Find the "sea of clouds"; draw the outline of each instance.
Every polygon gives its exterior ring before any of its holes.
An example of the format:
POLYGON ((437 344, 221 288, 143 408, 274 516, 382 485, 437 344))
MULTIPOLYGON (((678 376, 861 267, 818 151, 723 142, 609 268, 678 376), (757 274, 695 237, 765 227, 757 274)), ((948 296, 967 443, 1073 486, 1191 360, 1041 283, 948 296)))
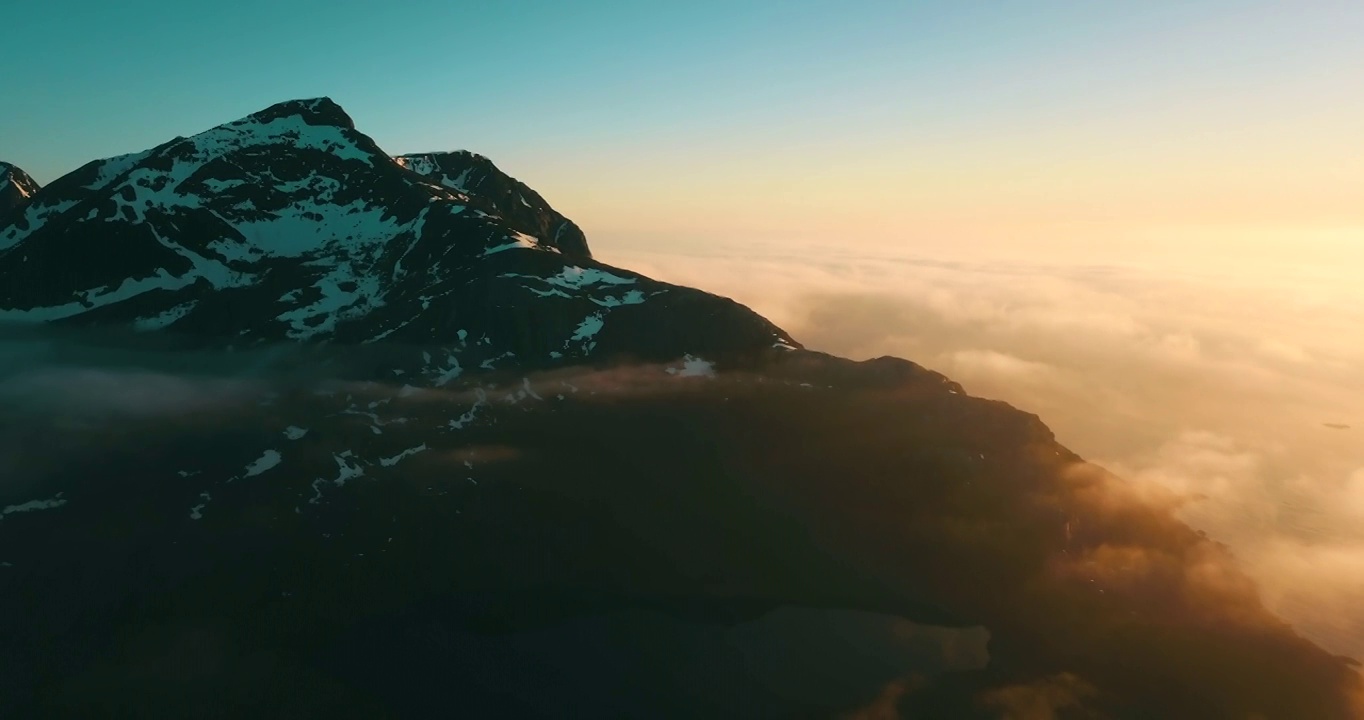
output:
POLYGON ((810 348, 861 359, 890 354, 911 359, 959 381, 973 395, 1001 399, 1042 417, 1065 445, 1143 488, 1173 491, 1184 499, 1180 517, 1230 547, 1241 564, 1258 582, 1264 603, 1328 650, 1364 659, 1364 488, 1364 291, 1332 268, 1276 267, 1275 263, 1115 263, 1001 260, 985 257, 928 255, 890 249, 763 243, 695 244, 681 251, 597 243, 600 258, 666 280, 730 296, 769 317, 810 348))

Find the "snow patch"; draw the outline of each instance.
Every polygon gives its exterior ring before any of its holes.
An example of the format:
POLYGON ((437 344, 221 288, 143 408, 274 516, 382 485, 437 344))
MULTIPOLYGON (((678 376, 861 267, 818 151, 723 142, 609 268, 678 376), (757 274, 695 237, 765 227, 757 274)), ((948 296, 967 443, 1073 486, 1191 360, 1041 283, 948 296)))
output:
POLYGON ((60 201, 49 204, 39 204, 41 199, 25 206, 22 221, 16 221, 11 223, 4 233, 0 234, 0 250, 4 250, 21 242, 42 227, 50 217, 63 213, 75 206, 77 202, 73 200, 60 201), (21 224, 25 226, 27 230, 20 230, 21 224))
POLYGON ((592 302, 600 306, 609 308, 628 305, 642 304, 646 298, 642 292, 637 290, 632 290, 627 292, 619 298, 609 295, 602 299, 591 298, 592 302))
POLYGON ((19 504, 7 506, 0 511, 0 517, 14 513, 39 511, 40 510, 54 509, 65 505, 67 501, 62 497, 64 493, 60 492, 52 498, 43 500, 34 500, 19 504))
POLYGON ((279 314, 276 319, 289 325, 286 335, 293 340, 307 340, 319 334, 332 331, 340 322, 362 316, 384 305, 383 289, 378 278, 371 275, 367 276, 356 272, 350 261, 342 260, 336 262, 328 273, 312 284, 321 292, 321 298, 308 305, 279 314))
POLYGON ((487 358, 480 364, 480 368, 489 371, 495 370, 495 362, 502 360, 502 359, 516 357, 513 352, 508 351, 494 357, 487 358))
POLYGON ((476 419, 479 408, 487 406, 487 394, 481 387, 475 390, 477 399, 471 407, 458 418, 449 421, 448 428, 456 430, 462 429, 476 419))
MULTIPOLYGON (((526 290, 539 297, 559 297, 571 299, 592 291, 632 285, 638 282, 633 278, 623 277, 601 269, 566 266, 557 274, 545 277, 520 273, 503 273, 499 277, 526 279, 548 285, 547 290, 523 285, 526 290)), ((598 297, 587 296, 590 301, 599 306, 609 308, 643 303, 647 297, 641 290, 631 289, 619 295, 614 293, 598 297)))
POLYGON ((616 285, 634 284, 636 279, 621 277, 599 269, 591 268, 586 269, 576 266, 567 266, 556 276, 545 278, 545 282, 562 287, 577 289, 597 284, 616 285))
POLYGON ((380 465, 384 467, 391 467, 396 465, 403 460, 424 451, 428 449, 427 445, 424 443, 421 445, 405 450, 394 456, 380 459, 380 465))
MULTIPOLYGON (((461 375, 463 370, 455 353, 447 349, 444 367, 426 368, 425 372, 429 375, 434 375, 432 381, 435 386, 442 387, 447 385, 461 375)), ((423 353, 424 361, 429 364, 431 360, 430 353, 423 353)))
POLYGON ((541 246, 536 238, 525 234, 513 231, 513 233, 507 238, 509 242, 488 248, 484 251, 483 256, 490 256, 501 252, 518 248, 536 250, 544 250, 548 248, 541 246))
POLYGON ((402 156, 394 158, 395 163, 418 174, 429 177, 434 176, 438 171, 438 167, 433 157, 426 155, 418 155, 416 156, 402 156))
POLYGON ((257 118, 249 117, 195 135, 183 141, 193 146, 195 154, 204 160, 232 152, 253 147, 284 142, 296 148, 320 151, 345 160, 355 160, 373 164, 373 156, 361 148, 348 136, 346 129, 329 125, 309 125, 301 115, 290 115, 261 122, 257 118))
POLYGON ((211 499, 211 495, 206 491, 200 493, 200 498, 205 501, 191 508, 190 513, 191 519, 198 520, 202 518, 202 511, 211 499))
POLYGON ((716 371, 712 362, 688 354, 684 356, 681 367, 667 367, 667 373, 680 377, 715 377, 716 371))
POLYGON ((101 160, 94 180, 84 187, 89 190, 100 190, 106 187, 125 172, 152 155, 153 150, 146 150, 140 152, 121 155, 101 160))
POLYGON ((146 331, 162 329, 171 325, 188 315, 197 305, 199 301, 190 301, 171 308, 155 316, 148 318, 140 318, 134 321, 134 329, 146 331))
POLYGON ((574 341, 581 341, 589 339, 593 337, 601 330, 604 325, 602 312, 587 316, 579 325, 570 339, 574 341))
POLYGON ((111 290, 102 287, 86 291, 82 300, 59 305, 26 309, 0 309, 0 320, 35 321, 40 322, 64 319, 98 308, 124 301, 153 290, 179 291, 202 279, 217 289, 246 286, 256 281, 254 276, 232 270, 219 262, 207 259, 165 239, 150 226, 146 226, 158 242, 190 261, 193 267, 182 276, 173 276, 163 268, 158 268, 152 277, 136 278, 125 278, 118 288, 111 290))
POLYGON ((338 466, 338 473, 336 478, 330 480, 323 478, 316 479, 312 484, 315 495, 309 500, 309 504, 318 504, 322 496, 322 487, 328 482, 334 487, 343 487, 347 481, 363 476, 365 472, 359 461, 354 455, 352 451, 347 450, 339 454, 334 454, 333 457, 338 466))
POLYGON ((249 478, 257 476, 279 465, 282 460, 282 455, 276 450, 271 449, 265 451, 262 456, 254 461, 245 468, 243 478, 249 478))
POLYGON ((418 174, 436 180, 441 186, 466 194, 469 178, 472 168, 465 167, 456 177, 450 177, 442 172, 433 154, 415 154, 396 157, 394 161, 399 165, 418 174))
MULTIPOLYGON (((266 257, 297 257, 326 248, 348 249, 353 255, 372 246, 390 241, 401 229, 394 216, 389 216, 384 208, 372 206, 363 200, 356 200, 344 205, 330 204, 330 195, 341 187, 337 180, 314 175, 302 181, 312 188, 302 199, 261 219, 230 221, 239 237, 215 240, 207 246, 226 261, 254 262, 266 257)), ((289 188, 287 183, 276 188, 287 192, 289 188)))

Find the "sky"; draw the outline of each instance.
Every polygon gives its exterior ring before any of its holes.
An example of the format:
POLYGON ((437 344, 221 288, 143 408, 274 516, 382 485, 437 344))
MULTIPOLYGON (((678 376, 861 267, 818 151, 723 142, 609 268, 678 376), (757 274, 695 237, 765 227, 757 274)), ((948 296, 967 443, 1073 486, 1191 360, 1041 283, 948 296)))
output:
POLYGON ((848 242, 944 242, 1005 249, 1042 243, 1082 252, 1097 229, 1134 254, 1156 241, 1182 249, 1192 235, 1212 249, 1241 245, 1238 231, 1251 226, 1273 247, 1288 233, 1310 232, 1316 250, 1358 259, 1339 249, 1341 232, 1357 232, 1364 214, 1356 189, 1364 184, 1364 46, 1364 6, 1345 0, 1300 3, 1240 0, 1132 4, 1045 0, 980 3, 879 1, 719 3, 327 1, 209 3, 54 1, 8 8, 4 34, 10 66, 1 94, 0 155, 45 183, 93 158, 135 151, 248 114, 282 99, 328 95, 346 107, 361 128, 392 153, 463 148, 488 155, 607 243, 842 237, 848 242))
POLYGON ((390 153, 465 148, 487 155, 581 225, 600 259, 734 297, 767 315, 812 347, 857 357, 898 354, 948 374, 973 393, 1003 399, 1042 416, 1066 445, 1135 481, 1187 494, 1186 520, 1228 544, 1262 585, 1267 603, 1330 649, 1364 657, 1364 652, 1364 439, 1364 282, 1364 42, 1364 3, 1195 0, 1156 3, 1037 0, 982 3, 897 1, 617 3, 253 0, 231 3, 47 1, 6 8, 7 73, 0 89, 0 155, 46 183, 91 159, 144 149, 291 98, 329 95, 390 153))

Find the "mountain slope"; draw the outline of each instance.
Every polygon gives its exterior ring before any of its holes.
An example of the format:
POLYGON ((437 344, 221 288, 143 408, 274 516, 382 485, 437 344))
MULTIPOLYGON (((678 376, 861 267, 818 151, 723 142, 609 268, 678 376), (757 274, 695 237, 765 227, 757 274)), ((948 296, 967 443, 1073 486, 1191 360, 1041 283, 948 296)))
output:
MULTIPOLYGON (((909 717, 984 718, 1052 712, 1058 717, 1349 718, 1358 714, 1359 675, 1349 663, 1310 644, 1265 610, 1224 549, 1174 519, 1170 506, 1156 503, 1062 447, 1037 417, 966 393, 959 384, 906 360, 856 362, 807 351, 776 326, 735 302, 595 262, 579 229, 531 191, 472 153, 388 156, 329 99, 284 102, 241 120, 134 155, 94 162, 48 185, 0 228, 0 403, 0 693, 2 717, 433 717, 829 717, 872 707, 909 717), (752 643, 783 611, 827 621, 834 610, 890 617, 847 658, 825 654, 809 624, 780 631, 764 656, 752 643)), ((825 633, 846 646, 850 620, 825 633)))
POLYGON ((590 259, 591 255, 584 235, 578 226, 552 209, 540 195, 526 185, 504 174, 486 157, 466 151, 411 154, 398 156, 394 159, 399 165, 432 179, 448 189, 487 199, 495 204, 501 217, 514 229, 529 235, 575 259, 590 259))

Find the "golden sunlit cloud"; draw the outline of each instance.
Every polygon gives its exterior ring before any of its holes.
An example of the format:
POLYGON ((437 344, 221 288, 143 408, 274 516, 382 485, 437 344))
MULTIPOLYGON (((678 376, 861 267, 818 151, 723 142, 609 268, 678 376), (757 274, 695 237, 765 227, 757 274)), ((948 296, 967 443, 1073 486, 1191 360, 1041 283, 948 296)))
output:
MULTIPOLYGON (((1327 649, 1364 658, 1364 574, 1364 533, 1359 522, 1364 505, 1364 443, 1359 442, 1364 394, 1356 373, 1364 364, 1364 292, 1344 268, 1308 263, 1300 274, 1274 272, 1289 246, 1257 254, 1255 249, 1277 243, 1283 236, 1261 232, 1224 267, 1216 253, 1187 255, 1181 264, 1148 257, 1146 264, 1091 263, 1088 256, 1049 255, 1047 264, 1013 260, 866 249, 752 243, 741 247, 695 245, 685 254, 625 247, 602 256, 662 277, 728 295, 763 312, 815 349, 864 358, 890 354, 909 358, 962 382, 971 394, 1003 399, 1043 417, 1064 444, 1131 481, 1146 497, 1178 500, 1181 518, 1231 546, 1238 564, 1254 578, 1267 605, 1327 649)), ((1315 240, 1344 254, 1347 235, 1327 233, 1315 240)))

